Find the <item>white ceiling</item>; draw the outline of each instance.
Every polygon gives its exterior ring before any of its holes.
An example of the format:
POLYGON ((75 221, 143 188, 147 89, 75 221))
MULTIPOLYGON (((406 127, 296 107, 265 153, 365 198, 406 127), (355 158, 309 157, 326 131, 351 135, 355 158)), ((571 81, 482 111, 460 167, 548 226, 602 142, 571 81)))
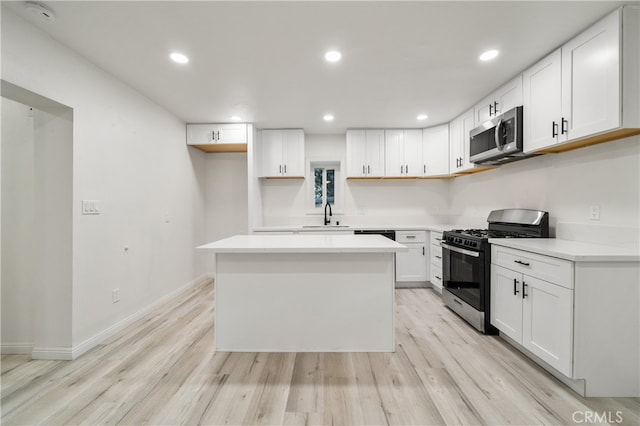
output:
POLYGON ((56 22, 41 22, 26 11, 24 2, 2 2, 2 6, 13 10, 59 40, 187 122, 227 122, 235 114, 260 128, 301 127, 308 133, 340 133, 350 127, 426 127, 448 121, 500 85, 624 2, 601 1, 534 2, 437 2, 433 1, 395 2, 319 2, 111 1, 53 1, 45 4, 55 13, 56 22), (498 48, 502 54, 491 63, 479 63, 478 54, 489 48, 498 48), (333 65, 324 61, 323 56, 327 49, 340 49, 343 60, 333 65), (191 59, 188 65, 178 65, 167 59, 171 51, 181 51, 191 59), (331 124, 321 120, 326 112, 336 116, 331 124), (421 112, 430 115, 427 121, 418 122, 415 117, 421 112))

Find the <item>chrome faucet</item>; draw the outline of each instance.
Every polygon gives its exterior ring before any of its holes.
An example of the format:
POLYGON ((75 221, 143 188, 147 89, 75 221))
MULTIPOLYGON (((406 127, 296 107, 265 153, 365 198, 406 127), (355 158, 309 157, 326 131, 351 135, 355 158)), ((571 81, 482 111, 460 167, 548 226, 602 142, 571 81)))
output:
POLYGON ((332 215, 331 206, 329 202, 327 201, 324 207, 324 224, 325 226, 331 223, 331 219, 330 218, 332 215), (329 217, 327 217, 327 206, 329 209, 329 217))

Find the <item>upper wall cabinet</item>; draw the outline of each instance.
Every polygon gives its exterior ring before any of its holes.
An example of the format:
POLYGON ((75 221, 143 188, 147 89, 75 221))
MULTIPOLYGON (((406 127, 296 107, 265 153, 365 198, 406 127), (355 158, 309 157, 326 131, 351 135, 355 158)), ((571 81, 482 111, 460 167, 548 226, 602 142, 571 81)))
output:
POLYGON ((262 159, 262 170, 261 177, 296 178, 304 178, 305 173, 304 154, 304 131, 301 129, 268 129, 260 131, 260 148, 262 159))
POLYGON ((392 130, 385 130, 385 177, 415 177, 422 176, 422 131, 418 129, 404 130, 392 130))
POLYGON ((469 132, 474 128, 474 110, 472 108, 449 123, 450 153, 450 173, 453 174, 485 169, 485 167, 479 167, 469 161, 469 132))
POLYGON ((533 151, 567 140, 567 132, 562 119, 562 109, 561 48, 557 50, 523 73, 523 126, 524 150, 528 152, 533 151))
POLYGON ((346 135, 347 141, 346 161, 347 163, 347 178, 354 178, 379 177, 384 177, 385 151, 385 135, 384 130, 377 130, 373 129, 369 130, 361 129, 355 130, 348 130, 346 135))
POLYGON ((626 6, 615 11, 567 43, 560 49, 538 63, 524 73, 524 148, 526 152, 557 152, 572 148, 615 139, 640 132, 639 87, 639 55, 640 43, 638 39, 639 11, 638 6, 626 6))
POLYGON ((445 176, 449 174, 449 126, 445 124, 431 128, 423 129, 422 134, 422 177, 445 176))
POLYGON ((515 107, 522 105, 523 100, 522 91, 522 75, 518 76, 485 98, 474 107, 474 127, 479 125, 515 107))
POLYGON ((226 124, 187 124, 187 145, 191 145, 207 152, 247 152, 248 129, 248 125, 244 123, 228 123, 226 124))

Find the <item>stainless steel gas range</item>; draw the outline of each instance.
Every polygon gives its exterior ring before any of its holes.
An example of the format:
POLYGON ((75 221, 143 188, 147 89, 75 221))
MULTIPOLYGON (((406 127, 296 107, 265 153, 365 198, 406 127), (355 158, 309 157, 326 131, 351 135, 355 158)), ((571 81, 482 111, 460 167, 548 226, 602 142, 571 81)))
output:
POLYGON ((491 253, 488 238, 549 238, 549 214, 543 211, 524 209, 504 209, 491 211, 487 219, 489 229, 459 229, 444 232, 441 244, 443 251, 443 299, 446 305, 478 330, 486 334, 494 334, 498 332, 490 323, 490 275, 491 253))

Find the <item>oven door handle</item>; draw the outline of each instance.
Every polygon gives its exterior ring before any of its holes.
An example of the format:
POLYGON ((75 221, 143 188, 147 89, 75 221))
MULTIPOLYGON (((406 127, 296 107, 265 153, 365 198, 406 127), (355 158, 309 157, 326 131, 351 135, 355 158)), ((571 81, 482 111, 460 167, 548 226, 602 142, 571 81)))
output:
POLYGON ((442 247, 455 252, 467 255, 473 257, 480 257, 480 253, 452 246, 441 242, 440 244, 441 246, 442 247))

